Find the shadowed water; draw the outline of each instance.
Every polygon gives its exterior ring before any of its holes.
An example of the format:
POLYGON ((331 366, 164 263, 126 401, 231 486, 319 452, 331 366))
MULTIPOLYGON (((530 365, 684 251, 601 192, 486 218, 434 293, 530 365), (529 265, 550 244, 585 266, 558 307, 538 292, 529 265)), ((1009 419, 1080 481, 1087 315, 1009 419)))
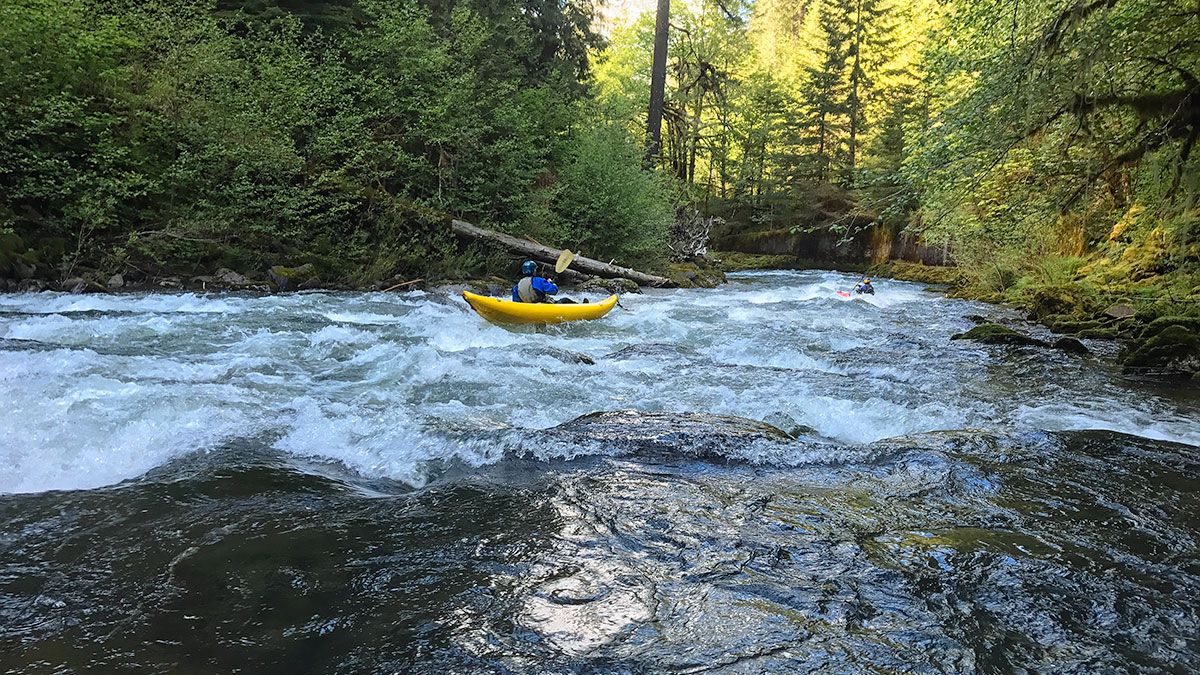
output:
POLYGON ((955 343, 946 338, 970 325, 963 314, 1001 310, 945 299, 908 284, 885 283, 869 301, 832 296, 851 279, 828 272, 745 275, 717 291, 659 291, 622 301, 633 309, 586 325, 510 330, 484 324, 453 297, 313 294, 265 298, 224 296, 0 297, 0 405, 0 652, 0 671, 572 673, 730 672, 1200 672, 1200 596, 1197 396, 1119 377, 1105 358, 955 343), (683 417, 680 435, 622 440, 570 420, 587 412, 621 409, 731 414, 770 422, 801 437, 706 439, 683 417), (561 350, 589 354, 597 365, 573 363, 561 350))

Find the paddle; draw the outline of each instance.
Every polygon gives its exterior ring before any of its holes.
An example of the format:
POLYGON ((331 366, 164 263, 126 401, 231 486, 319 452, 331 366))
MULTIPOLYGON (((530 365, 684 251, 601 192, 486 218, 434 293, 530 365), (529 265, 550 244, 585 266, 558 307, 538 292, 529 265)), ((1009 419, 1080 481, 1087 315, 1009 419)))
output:
POLYGON ((555 265, 555 270, 556 274, 560 274, 566 270, 573 261, 574 255, 570 250, 564 249, 560 254, 555 265))

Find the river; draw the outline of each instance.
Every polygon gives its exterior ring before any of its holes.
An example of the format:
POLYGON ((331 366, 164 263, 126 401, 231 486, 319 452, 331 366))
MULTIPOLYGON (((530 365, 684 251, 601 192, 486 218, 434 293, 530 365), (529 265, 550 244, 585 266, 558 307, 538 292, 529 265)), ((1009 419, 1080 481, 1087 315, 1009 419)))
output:
POLYGON ((1088 342, 1092 356, 948 340, 973 325, 967 314, 1014 321, 1011 310, 946 298, 917 284, 880 280, 875 297, 840 298, 856 279, 834 272, 738 273, 717 290, 648 290, 599 321, 544 327, 491 326, 449 292, 380 293, 37 295, 0 295, 0 671, 524 673, 787 672, 1200 672, 1200 392, 1120 377, 1110 343, 1088 342), (768 422, 795 439, 707 440, 685 425, 672 432, 676 413, 712 413, 768 422), (579 416, 618 409, 647 411, 670 431, 653 444, 592 433, 579 416))

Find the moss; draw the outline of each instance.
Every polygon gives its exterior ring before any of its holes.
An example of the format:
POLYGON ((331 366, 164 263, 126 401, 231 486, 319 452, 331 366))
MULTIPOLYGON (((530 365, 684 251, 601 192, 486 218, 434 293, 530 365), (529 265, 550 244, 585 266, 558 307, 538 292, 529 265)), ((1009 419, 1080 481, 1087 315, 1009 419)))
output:
POLYGON ((1141 340, 1129 349, 1122 363, 1124 372, 1134 374, 1147 374, 1174 377, 1190 377, 1200 371, 1200 333, 1184 325, 1172 324, 1166 326, 1147 339, 1141 340))
POLYGON ((733 272, 747 270, 780 269, 794 269, 798 260, 795 256, 783 255, 765 255, 736 252, 726 252, 722 251, 710 254, 718 259, 718 264, 723 272, 733 272))
POLYGON ((641 293, 641 289, 637 283, 629 279, 622 278, 612 279, 592 278, 578 285, 571 290, 574 292, 580 293, 589 292, 603 292, 612 294, 641 293))
POLYGON ((1181 326, 1187 330, 1195 334, 1200 334, 1200 317, 1175 315, 1160 317, 1155 319, 1139 331, 1136 339, 1143 340, 1147 340, 1159 334, 1171 326, 1181 326))
POLYGON ((1043 318, 1043 322, 1052 332, 1064 334, 1072 334, 1079 333, 1086 330, 1095 329, 1101 327, 1101 322, 1096 320, 1086 320, 1084 321, 1072 320, 1065 315, 1053 315, 1043 318))
POLYGON ((1120 331, 1114 327, 1106 328, 1092 328, 1080 331, 1076 334, 1079 338, 1092 339, 1099 339, 1114 340, 1119 337, 1120 331))
POLYGON ((23 239, 15 233, 11 232, 0 232, 0 255, 4 255, 15 256, 25 251, 26 248, 23 239))
POLYGON ((893 260, 872 266, 869 271, 871 275, 899 280, 938 284, 957 285, 962 283, 962 272, 959 268, 950 266, 945 267, 935 266, 929 266, 919 263, 893 260))
POLYGON ((673 263, 668 266, 667 277, 674 286, 684 288, 700 287, 707 288, 712 288, 726 281, 725 274, 718 267, 700 257, 691 262, 679 263, 673 263))
POLYGON ((306 282, 318 278, 315 266, 309 263, 297 267, 292 268, 278 265, 269 269, 268 275, 272 283, 280 290, 294 290, 306 282))
POLYGON ((953 335, 951 340, 971 340, 987 344, 1007 344, 1041 346, 1051 346, 1047 343, 1014 330, 995 323, 985 323, 969 330, 965 333, 953 335))
POLYGON ((1069 287, 1034 287, 1025 293, 1027 303, 1032 315, 1040 320, 1051 315, 1059 315, 1078 316, 1082 308, 1082 304, 1077 290, 1069 287))

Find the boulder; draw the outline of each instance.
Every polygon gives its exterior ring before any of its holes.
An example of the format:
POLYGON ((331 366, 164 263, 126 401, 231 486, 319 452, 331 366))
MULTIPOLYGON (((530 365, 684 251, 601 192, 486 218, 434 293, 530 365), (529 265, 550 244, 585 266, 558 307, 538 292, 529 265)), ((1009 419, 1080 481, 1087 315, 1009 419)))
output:
POLYGON ((987 344, 1026 345, 1030 346, 1049 347, 1049 343, 1032 337, 995 323, 986 323, 975 327, 965 333, 953 335, 950 340, 971 340, 987 344))
POLYGON ((224 284, 232 286, 239 286, 248 282, 246 277, 228 268, 219 268, 213 275, 218 281, 224 284))
POLYGON ((60 290, 74 294, 82 293, 87 287, 86 281, 80 277, 72 277, 64 280, 60 285, 60 290))
POLYGON ((310 263, 307 263, 298 267, 292 268, 276 265, 268 270, 268 277, 278 290, 285 291, 298 289, 304 282, 317 276, 315 266, 310 263))
POLYGON ((1104 313, 1105 316, 1110 318, 1119 320, 1133 317, 1136 313, 1135 308, 1128 304, 1119 303, 1111 306, 1104 313))
POLYGON ((1081 342, 1077 339, 1072 337, 1063 337, 1056 340, 1051 346, 1056 349, 1070 353, 1082 355, 1090 354, 1090 350, 1081 342))
POLYGON ((1031 318, 1039 320, 1051 315, 1060 314, 1072 314, 1078 307, 1080 303, 1075 291, 1059 288, 1038 288, 1033 293, 1029 303, 1031 311, 1031 318))
POLYGON ((668 277, 672 285, 683 288, 699 287, 712 288, 726 282, 725 274, 720 269, 703 258, 697 258, 690 262, 680 263, 673 263, 669 265, 668 277))
POLYGON ((26 280, 34 278, 37 273, 37 269, 36 264, 31 263, 26 260, 19 258, 12 260, 12 272, 18 280, 26 280))
POLYGON ((623 278, 606 279, 602 278, 593 278, 575 286, 572 290, 577 293, 594 292, 613 294, 642 293, 639 285, 631 280, 623 278))
POLYGON ((1151 375, 1177 378, 1189 378, 1200 372, 1200 334, 1195 327, 1182 323, 1160 325, 1153 333, 1149 329, 1155 325, 1148 326, 1141 338, 1128 348, 1122 359, 1122 370, 1128 374, 1151 375))
POLYGON ((1099 321, 1067 321, 1051 326, 1052 332, 1067 334, 1077 334, 1102 329, 1099 321))
POLYGON ((1136 337, 1142 341, 1148 340, 1171 326, 1181 326, 1194 333, 1200 332, 1200 317, 1177 315, 1156 318, 1139 331, 1136 337))
POLYGON ((123 288, 125 284, 124 277, 120 274, 115 274, 108 280, 107 287, 110 290, 119 290, 123 288))
POLYGON ((44 282, 40 280, 31 278, 26 278, 19 281, 17 288, 18 292, 39 292, 45 289, 46 286, 44 282))
POLYGON ((298 286, 298 290, 310 290, 320 288, 322 284, 320 279, 315 276, 304 281, 298 286))

